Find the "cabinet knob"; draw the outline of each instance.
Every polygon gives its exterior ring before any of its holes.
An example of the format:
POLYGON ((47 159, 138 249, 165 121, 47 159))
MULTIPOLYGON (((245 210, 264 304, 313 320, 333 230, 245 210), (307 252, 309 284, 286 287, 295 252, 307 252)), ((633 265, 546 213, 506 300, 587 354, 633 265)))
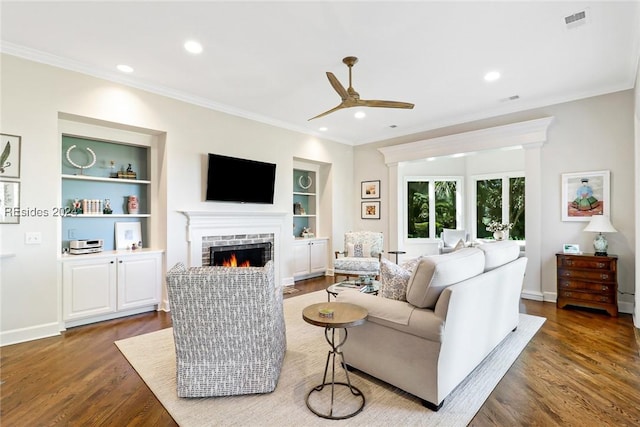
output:
POLYGON ((119 260, 119 263, 121 264, 124 262, 121 260, 119 260))
POLYGON ((602 274, 601 277, 604 281, 605 280, 609 278, 609 275, 607 274, 602 274))
POLYGON ((606 291, 610 288, 607 286, 602 286, 602 290, 605 291, 606 291))
POLYGON ((572 296, 572 292, 565 292, 565 296, 568 297, 572 296))
POLYGON ((567 271, 566 270, 563 274, 565 275, 563 276, 571 276, 571 272, 567 271))
POLYGON ((110 261, 110 264, 114 264, 114 261, 110 261))
POLYGON ((606 297, 601 297, 600 300, 602 302, 608 302, 608 298, 606 297))
POLYGON ((597 262, 597 267, 599 268, 603 268, 605 267, 605 263, 599 262, 598 264, 597 262))
POLYGON ((573 261, 568 259, 567 261, 566 259, 566 264, 570 266, 574 265, 573 264, 573 261))

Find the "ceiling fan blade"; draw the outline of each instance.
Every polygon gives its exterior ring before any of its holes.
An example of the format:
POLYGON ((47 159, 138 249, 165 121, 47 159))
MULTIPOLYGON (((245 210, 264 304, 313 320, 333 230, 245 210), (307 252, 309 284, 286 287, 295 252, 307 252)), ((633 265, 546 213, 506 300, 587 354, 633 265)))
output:
POLYGON ((344 87, 338 80, 333 73, 329 72, 325 72, 332 86, 340 96, 342 100, 346 100, 349 96, 347 91, 344 87))
POLYGON ((342 102, 341 104, 331 109, 316 116, 309 119, 308 120, 308 121, 325 116, 338 110, 343 108, 347 108, 342 102))
POLYGON ((394 108, 409 109, 413 109, 415 104, 404 102, 390 101, 378 100, 359 100, 358 105, 370 107, 394 108))

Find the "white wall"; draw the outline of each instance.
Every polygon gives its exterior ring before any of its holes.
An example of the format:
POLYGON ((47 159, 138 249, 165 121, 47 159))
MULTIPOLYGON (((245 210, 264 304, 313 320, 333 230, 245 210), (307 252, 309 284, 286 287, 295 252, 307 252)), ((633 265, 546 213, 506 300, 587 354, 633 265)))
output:
MULTIPOLYGON (((417 141, 545 117, 555 117, 549 128, 547 142, 540 148, 541 214, 534 220, 539 221, 541 232, 541 280, 539 290, 546 300, 555 301, 556 287, 555 253, 560 251, 563 243, 577 243, 587 251, 592 250, 593 235, 582 231, 586 224, 582 222, 561 222, 561 174, 567 172, 611 170, 611 220, 619 232, 607 236, 609 243, 609 252, 619 256, 619 290, 624 293, 618 297, 621 311, 632 313, 635 288, 636 255, 634 204, 637 196, 634 190, 634 148, 633 91, 625 91, 611 94, 495 118, 432 131, 387 141, 357 147, 355 151, 355 170, 360 171, 364 168, 374 171, 383 178, 382 187, 398 184, 387 182, 394 178, 385 178, 393 175, 384 172, 384 160, 374 163, 376 158, 373 154, 380 147, 417 141)), ((382 205, 389 206, 388 193, 383 192, 382 205)))
MULTIPOLYGON (((166 265, 170 266, 179 261, 187 262, 186 218, 177 211, 263 211, 286 212, 292 224, 292 170, 294 158, 310 159, 330 165, 323 167, 328 185, 336 185, 323 193, 322 201, 327 211, 323 223, 334 227, 330 239, 341 242, 343 230, 351 228, 353 215, 347 210, 353 199, 353 191, 340 183, 353 183, 353 148, 211 110, 107 81, 2 54, 1 72, 1 132, 22 136, 21 207, 52 208, 60 204, 60 184, 61 144, 58 137, 58 114, 75 115, 160 132, 167 148, 162 159, 163 170, 159 171, 160 180, 166 183, 166 195, 161 195, 165 202, 166 229, 155 231, 167 234, 166 265), (275 205, 248 205, 204 202, 206 154, 210 152, 277 163, 275 205)), ((47 336, 58 332, 60 319, 59 219, 54 218, 23 217, 18 225, 0 225, 0 254, 14 254, 1 259, 0 284, 0 339, 2 343, 13 342, 18 338, 47 336), (42 232, 42 245, 24 245, 25 232, 42 232)), ((283 279, 292 277, 291 240, 283 239, 281 268, 283 279)))
MULTIPOLYGON (((640 197, 637 196, 640 192, 640 66, 637 71, 634 93, 635 94, 634 115, 635 145, 635 187, 634 191, 635 199, 635 217, 636 231, 635 235, 636 239, 635 250, 637 255, 640 251, 640 197)), ((635 281, 636 285, 634 319, 634 324, 636 328, 640 328, 640 275, 636 273, 635 281)), ((635 264, 636 272, 640 271, 640 259, 636 256, 635 264)))

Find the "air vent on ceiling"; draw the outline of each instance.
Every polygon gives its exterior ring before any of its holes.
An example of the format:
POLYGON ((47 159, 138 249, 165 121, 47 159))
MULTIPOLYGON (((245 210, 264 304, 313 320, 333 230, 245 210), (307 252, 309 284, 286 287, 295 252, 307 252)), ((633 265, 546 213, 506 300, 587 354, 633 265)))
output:
POLYGON ((564 17, 564 21, 567 29, 572 29, 587 23, 587 15, 586 10, 584 10, 564 17))
POLYGON ((521 97, 518 95, 513 95, 508 97, 500 99, 500 101, 505 102, 514 101, 519 99, 521 97))

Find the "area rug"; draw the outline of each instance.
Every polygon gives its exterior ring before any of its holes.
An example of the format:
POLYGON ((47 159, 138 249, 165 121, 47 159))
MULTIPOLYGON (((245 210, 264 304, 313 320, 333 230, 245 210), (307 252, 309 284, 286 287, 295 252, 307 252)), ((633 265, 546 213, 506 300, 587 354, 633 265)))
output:
POLYGON ((284 286, 283 289, 283 295, 286 295, 295 293, 299 292, 299 289, 295 288, 292 284, 291 286, 284 286))
POLYGON ((301 426, 347 425, 352 426, 426 425, 433 426, 467 426, 500 380, 544 322, 545 318, 521 314, 519 327, 504 340, 446 399, 440 411, 434 412, 422 406, 419 399, 396 388, 357 371, 350 375, 351 381, 367 396, 364 410, 352 418, 340 421, 332 421, 317 417, 306 408, 305 399, 310 389, 321 382, 328 346, 322 329, 308 324, 301 318, 302 309, 310 304, 326 301, 326 291, 320 291, 286 299, 284 305, 287 333, 287 352, 278 385, 272 394, 189 399, 176 397, 175 354, 171 328, 119 341, 115 343, 141 377, 178 424, 183 427, 210 426, 256 426, 260 425, 301 426))

